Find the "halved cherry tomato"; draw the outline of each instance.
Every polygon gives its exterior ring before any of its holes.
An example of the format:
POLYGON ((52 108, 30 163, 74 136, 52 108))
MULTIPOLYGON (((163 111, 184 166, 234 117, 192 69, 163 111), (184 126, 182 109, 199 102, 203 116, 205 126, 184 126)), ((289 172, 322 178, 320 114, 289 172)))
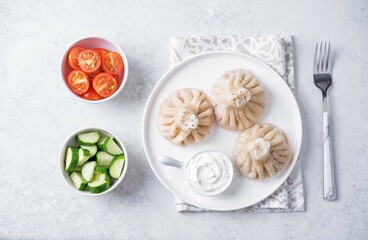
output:
POLYGON ((83 94, 88 91, 90 84, 88 80, 88 76, 83 71, 79 70, 73 70, 68 76, 68 82, 67 80, 68 85, 73 92, 79 95, 83 94))
POLYGON ((95 48, 94 51, 96 51, 99 55, 101 58, 102 58, 104 54, 108 53, 109 52, 105 49, 101 48, 95 48))
POLYGON ((87 73, 88 76, 91 80, 92 83, 93 78, 99 73, 103 71, 101 67, 99 68, 95 71, 90 73, 87 73))
POLYGON ((78 57, 79 53, 86 49, 82 48, 84 47, 75 47, 71 49, 69 53, 68 60, 69 65, 74 69, 80 69, 79 63, 78 61, 78 57))
POLYGON ((117 79, 112 76, 111 74, 106 73, 102 72, 104 73, 99 73, 93 80, 93 87, 96 92, 102 97, 108 97, 115 93, 118 87, 117 83, 117 79))
POLYGON ((87 92, 82 95, 82 97, 88 100, 97 100, 104 99, 92 88, 90 88, 87 92))
POLYGON ((79 53, 78 58, 79 65, 81 69, 82 70, 87 73, 93 72, 97 70, 100 67, 101 63, 101 59, 99 55, 96 51, 87 49, 79 53))
POLYGON ((107 53, 103 55, 102 60, 102 67, 105 72, 112 74, 118 74, 118 73, 123 71, 124 67, 124 64, 120 54, 119 54, 115 52, 110 52, 112 53, 107 53))
POLYGON ((119 84, 120 78, 118 74, 114 74, 116 75, 112 75, 117 81, 118 85, 119 84))

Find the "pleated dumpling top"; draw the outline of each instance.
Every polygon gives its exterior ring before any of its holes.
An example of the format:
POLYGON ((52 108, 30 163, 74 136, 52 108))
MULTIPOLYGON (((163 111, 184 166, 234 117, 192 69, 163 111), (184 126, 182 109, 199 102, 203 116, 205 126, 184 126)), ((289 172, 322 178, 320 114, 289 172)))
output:
POLYGON ((157 122, 158 129, 162 136, 163 136, 168 140, 177 145, 185 146, 202 141, 209 133, 214 120, 214 115, 212 105, 208 98, 201 90, 190 88, 176 90, 172 93, 161 103, 158 115, 157 122))
POLYGON ((259 121, 265 110, 266 101, 265 98, 264 90, 259 81, 252 73, 244 69, 236 69, 225 72, 213 85, 211 91, 215 113, 216 120, 219 126, 231 130, 241 131, 250 127, 254 124, 259 121))
POLYGON ((264 123, 260 124, 256 124, 250 128, 240 133, 234 144, 233 153, 233 157, 234 165, 241 174, 247 178, 261 180, 270 176, 274 176, 281 171, 284 167, 291 159, 292 154, 285 135, 280 129, 270 124, 264 123))

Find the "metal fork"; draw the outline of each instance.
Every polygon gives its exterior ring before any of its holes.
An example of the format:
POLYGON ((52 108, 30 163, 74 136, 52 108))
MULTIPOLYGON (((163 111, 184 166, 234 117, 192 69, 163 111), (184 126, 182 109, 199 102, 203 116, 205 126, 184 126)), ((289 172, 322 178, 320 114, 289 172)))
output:
POLYGON ((327 95, 327 91, 332 83, 332 79, 331 75, 332 71, 331 52, 330 42, 323 42, 319 43, 317 42, 315 49, 314 63, 313 68, 314 84, 322 91, 323 111, 323 123, 324 145, 324 192, 323 196, 325 200, 336 200, 336 192, 335 179, 334 172, 333 159, 331 151, 330 136, 329 121, 329 111, 327 95))

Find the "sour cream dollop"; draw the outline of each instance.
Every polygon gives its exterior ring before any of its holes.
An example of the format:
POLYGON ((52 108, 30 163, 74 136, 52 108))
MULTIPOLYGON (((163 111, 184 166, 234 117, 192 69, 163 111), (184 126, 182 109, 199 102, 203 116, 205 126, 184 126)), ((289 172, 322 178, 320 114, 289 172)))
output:
POLYGON ((231 161, 226 157, 226 155, 220 152, 206 151, 195 156, 191 159, 188 162, 185 169, 185 174, 188 181, 191 186, 199 193, 204 195, 211 196, 218 194, 225 190, 229 185, 232 180, 233 174, 233 169, 231 161))

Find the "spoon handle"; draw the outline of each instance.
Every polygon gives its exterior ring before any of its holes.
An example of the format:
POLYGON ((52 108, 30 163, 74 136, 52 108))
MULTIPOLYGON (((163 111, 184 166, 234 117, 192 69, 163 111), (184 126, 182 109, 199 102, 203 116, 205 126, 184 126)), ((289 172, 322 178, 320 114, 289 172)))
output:
POLYGON ((167 156, 160 156, 159 159, 160 162, 165 165, 174 167, 182 169, 183 168, 183 164, 182 162, 167 156))

